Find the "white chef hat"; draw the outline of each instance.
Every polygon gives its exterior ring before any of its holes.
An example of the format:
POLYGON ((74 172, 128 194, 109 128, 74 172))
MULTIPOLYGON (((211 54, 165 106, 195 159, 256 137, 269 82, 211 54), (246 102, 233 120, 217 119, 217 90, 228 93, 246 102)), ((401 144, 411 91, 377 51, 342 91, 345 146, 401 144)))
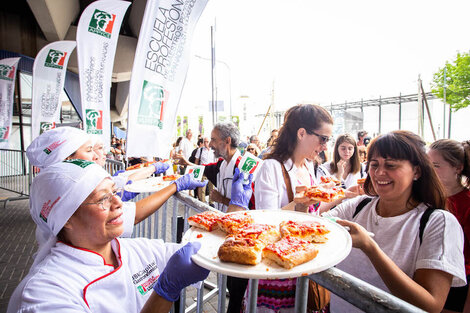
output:
POLYGON ((30 205, 30 209, 31 215, 44 237, 48 238, 56 236, 68 220, 74 213, 82 203, 104 179, 110 176, 102 167, 93 162, 75 159, 76 160, 70 160, 52 165, 43 170, 33 181, 31 186, 30 205))
POLYGON ((90 136, 80 129, 66 126, 67 127, 59 127, 48 131, 35 138, 26 150, 27 157, 32 165, 41 168, 45 168, 49 166, 63 161, 72 154, 86 142, 90 139, 90 136))

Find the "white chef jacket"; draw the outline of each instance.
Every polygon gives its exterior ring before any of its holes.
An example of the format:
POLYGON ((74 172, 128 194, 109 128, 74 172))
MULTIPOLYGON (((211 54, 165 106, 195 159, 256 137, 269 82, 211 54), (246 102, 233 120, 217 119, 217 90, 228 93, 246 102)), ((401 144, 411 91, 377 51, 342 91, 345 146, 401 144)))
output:
POLYGON ((59 242, 53 247, 50 254, 29 273, 16 289, 9 302, 8 313, 19 312, 120 312, 124 313, 140 311, 153 291, 153 286, 172 254, 182 246, 178 244, 166 243, 160 240, 139 239, 114 239, 111 244, 120 265, 116 269, 111 265, 107 265, 101 255, 91 251, 78 248, 59 242))
MULTIPOLYGON (((255 203, 256 209, 279 209, 289 203, 288 199, 287 190, 284 179, 280 162, 274 159, 266 159, 263 163, 260 169, 255 185, 255 203)), ((295 189, 299 184, 296 175, 298 168, 293 163, 291 159, 289 159, 283 162, 290 179, 293 194, 295 195, 295 189)), ((306 161, 307 170, 313 180, 314 184, 319 184, 321 176, 329 176, 324 169, 320 165, 316 170, 313 162, 306 161)))
MULTIPOLYGON (((220 167, 219 172, 217 175, 217 189, 221 195, 227 198, 231 198, 231 192, 233 176, 234 169, 237 158, 241 155, 237 148, 229 163, 224 159, 220 167)), ((216 203, 216 208, 222 212, 226 212, 228 207, 221 203, 216 203)))

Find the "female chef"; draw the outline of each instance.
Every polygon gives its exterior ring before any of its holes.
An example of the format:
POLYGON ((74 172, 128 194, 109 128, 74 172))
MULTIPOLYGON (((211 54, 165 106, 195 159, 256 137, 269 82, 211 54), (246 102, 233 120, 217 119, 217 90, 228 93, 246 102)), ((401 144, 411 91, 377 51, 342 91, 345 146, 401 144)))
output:
MULTIPOLYGON (((71 127, 60 127, 46 132, 35 138, 27 149, 27 155, 32 165, 44 169, 50 166, 68 159, 75 158, 96 162, 102 166, 99 156, 94 152, 94 143, 92 137, 79 129, 71 127)), ((134 225, 142 221, 159 209, 174 193, 167 187, 147 197, 136 202, 124 202, 123 207, 124 217, 124 231, 121 237, 131 237, 134 225)), ((156 174, 164 172, 168 168, 167 164, 157 162, 154 168, 156 174)), ((193 179, 189 189, 204 186, 206 183, 199 182, 193 179)), ((40 245, 44 242, 43 235, 40 231, 36 231, 37 240, 40 245)), ((119 187, 123 187, 128 181, 123 182, 117 177, 113 177, 113 179, 119 187)), ((190 178, 183 178, 186 180, 190 178)))
MULTIPOLYGON (((78 160, 69 160, 45 168, 34 180, 31 187, 31 201, 30 206, 32 218, 40 229, 48 235, 47 243, 42 246, 29 273, 17 288, 11 298, 7 312, 168 312, 172 302, 178 299, 180 292, 184 287, 205 279, 209 272, 191 261, 191 255, 197 252, 201 245, 190 243, 183 247, 177 244, 165 243, 161 240, 118 238, 123 232, 122 203, 116 195, 116 188, 108 173, 98 165, 90 161, 78 160)), ((189 181, 179 180, 170 186, 172 193, 189 187, 189 181)))

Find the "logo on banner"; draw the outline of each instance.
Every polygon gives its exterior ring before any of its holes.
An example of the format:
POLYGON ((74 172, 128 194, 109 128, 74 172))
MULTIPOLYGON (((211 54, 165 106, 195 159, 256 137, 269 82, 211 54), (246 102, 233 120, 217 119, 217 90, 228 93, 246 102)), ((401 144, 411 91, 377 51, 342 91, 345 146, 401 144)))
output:
POLYGON ((105 37, 109 39, 111 36, 114 23, 116 16, 115 14, 110 14, 104 11, 96 9, 95 10, 89 24, 88 31, 105 37))
POLYGON ((141 96, 141 99, 138 113, 137 122, 140 124, 145 125, 158 126, 161 130, 163 127, 163 115, 164 109, 167 103, 169 93, 161 86, 148 81, 144 80, 141 96))
POLYGON ((90 109, 86 109, 86 119, 87 133, 92 134, 102 134, 103 132, 103 114, 101 110, 90 109))
POLYGON ((0 142, 6 142, 8 140, 9 134, 9 126, 5 126, 7 127, 0 127, 0 142))
POLYGON ((10 66, 2 64, 0 64, 0 79, 11 81, 13 81, 15 73, 15 69, 16 70, 14 66, 10 66))
POLYGON ((40 134, 41 134, 45 132, 55 128, 55 122, 40 122, 40 134))
POLYGON ((243 165, 241 169, 241 171, 246 173, 253 174, 257 166, 257 162, 255 159, 248 157, 244 164, 243 165))
POLYGON ((45 61, 45 66, 48 67, 60 69, 63 69, 64 64, 67 53, 52 49, 50 49, 45 61))

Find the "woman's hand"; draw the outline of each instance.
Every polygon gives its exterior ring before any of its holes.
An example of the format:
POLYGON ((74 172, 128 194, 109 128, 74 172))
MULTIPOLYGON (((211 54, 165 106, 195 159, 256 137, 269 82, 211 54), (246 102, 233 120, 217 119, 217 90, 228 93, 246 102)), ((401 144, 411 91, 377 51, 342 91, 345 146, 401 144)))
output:
POLYGON ((293 200, 295 203, 295 210, 298 211, 306 211, 306 209, 312 205, 319 202, 320 201, 314 200, 310 198, 305 196, 305 192, 308 188, 308 187, 304 185, 299 185, 301 186, 296 186, 296 193, 293 200))
POLYGON ((338 179, 340 179, 341 180, 345 171, 345 169, 347 165, 347 161, 341 159, 336 165, 337 165, 338 171, 336 174, 338 179))
POLYGON ((175 161, 174 163, 180 165, 194 165, 185 158, 182 153, 175 153, 173 157, 175 161))
POLYGON ((368 231, 360 225, 356 223, 345 220, 337 219, 336 222, 340 225, 349 227, 349 232, 352 239, 352 243, 353 247, 360 249, 365 252, 376 244, 374 240, 371 237, 368 231))
POLYGON ((359 195, 364 194, 363 190, 360 186, 356 185, 350 187, 345 190, 345 197, 348 198, 353 198, 359 196, 359 195), (362 194, 361 192, 362 189, 362 194))

